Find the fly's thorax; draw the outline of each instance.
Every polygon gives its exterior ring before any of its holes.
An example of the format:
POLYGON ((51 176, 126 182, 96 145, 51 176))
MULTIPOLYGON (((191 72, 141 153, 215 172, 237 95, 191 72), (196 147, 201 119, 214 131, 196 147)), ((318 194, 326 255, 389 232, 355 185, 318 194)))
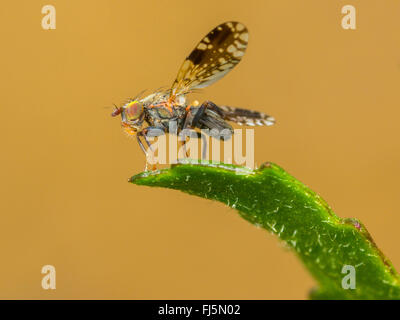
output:
POLYGON ((150 116, 151 117, 155 120, 160 119, 169 119, 173 117, 174 115, 174 110, 172 110, 172 111, 163 106, 159 106, 161 107, 150 107, 147 109, 150 116))
POLYGON ((174 105, 169 108, 163 105, 156 106, 150 106, 144 109, 146 114, 145 117, 146 122, 151 126, 162 127, 169 133, 169 128, 171 123, 175 123, 176 126, 180 127, 185 118, 185 107, 178 106, 174 105))
POLYGON ((124 105, 116 110, 119 112, 113 112, 113 117, 121 113, 122 126, 125 132, 127 132, 131 136, 142 129, 144 121, 150 126, 161 126, 168 130, 169 124, 171 122, 176 122, 179 127, 185 116, 186 100, 185 95, 171 96, 169 91, 160 91, 151 94, 141 99, 133 99, 129 101, 124 105))

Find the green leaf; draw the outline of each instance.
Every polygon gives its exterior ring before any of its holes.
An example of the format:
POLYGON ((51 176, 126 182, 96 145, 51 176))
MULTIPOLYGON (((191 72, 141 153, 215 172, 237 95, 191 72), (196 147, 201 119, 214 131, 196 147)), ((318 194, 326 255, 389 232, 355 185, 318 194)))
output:
POLYGON ((129 181, 134 184, 175 189, 205 198, 219 201, 237 210, 242 217, 253 224, 260 226, 275 234, 295 252, 318 283, 318 289, 311 292, 310 296, 314 299, 400 299, 400 277, 390 262, 378 248, 362 223, 356 219, 342 219, 333 213, 328 204, 315 193, 275 164, 267 163, 255 170, 227 164, 187 160, 183 163, 174 165, 170 168, 152 172, 146 172, 133 176, 129 181), (349 284, 349 271, 342 271, 345 264, 354 267, 356 289, 342 287, 342 282, 349 284))

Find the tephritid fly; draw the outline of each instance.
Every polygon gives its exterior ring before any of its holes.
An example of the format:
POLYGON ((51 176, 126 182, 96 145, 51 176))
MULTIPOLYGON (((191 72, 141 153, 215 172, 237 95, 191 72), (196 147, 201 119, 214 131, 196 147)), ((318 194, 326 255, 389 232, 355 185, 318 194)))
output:
MULTIPOLYGON (((169 133, 171 120, 176 123, 177 134, 184 129, 215 129, 231 133, 227 135, 218 136, 219 139, 228 139, 233 132, 233 128, 227 121, 231 121, 241 125, 255 126, 260 125, 268 126, 274 124, 274 118, 260 112, 226 106, 218 106, 210 101, 205 101, 200 105, 186 103, 186 96, 195 89, 207 87, 224 76, 239 63, 246 50, 248 41, 248 30, 242 23, 232 21, 221 24, 208 33, 184 61, 171 88, 167 90, 158 90, 144 98, 131 100, 121 107, 117 107, 112 116, 121 115, 123 128, 128 134, 137 136, 137 140, 143 152, 147 154, 142 138, 150 146, 147 136, 156 136, 160 133, 169 133)), ((202 137, 201 132, 196 132, 198 138, 202 137)))

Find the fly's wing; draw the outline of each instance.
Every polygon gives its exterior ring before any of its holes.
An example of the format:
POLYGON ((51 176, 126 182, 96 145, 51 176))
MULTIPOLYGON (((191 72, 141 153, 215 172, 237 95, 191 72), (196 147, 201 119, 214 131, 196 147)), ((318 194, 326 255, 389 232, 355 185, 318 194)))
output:
POLYGON ((270 126, 276 122, 274 118, 266 114, 261 112, 244 109, 227 106, 217 106, 220 110, 220 114, 223 119, 234 122, 240 125, 255 126, 263 126, 261 125, 270 126))
POLYGON ((220 79, 236 66, 240 61, 246 50, 248 41, 248 29, 241 23, 232 21, 221 24, 208 33, 199 43, 183 63, 173 84, 170 92, 174 95, 189 93, 191 89, 203 88, 210 85, 220 79))

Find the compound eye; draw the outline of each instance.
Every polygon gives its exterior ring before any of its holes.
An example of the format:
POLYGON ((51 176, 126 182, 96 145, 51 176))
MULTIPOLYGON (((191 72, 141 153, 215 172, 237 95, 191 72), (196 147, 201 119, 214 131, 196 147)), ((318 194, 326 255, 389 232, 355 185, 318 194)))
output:
POLYGON ((134 120, 138 118, 139 118, 143 111, 143 105, 137 101, 133 101, 129 103, 128 104, 125 109, 125 113, 127 118, 127 120, 134 120))

